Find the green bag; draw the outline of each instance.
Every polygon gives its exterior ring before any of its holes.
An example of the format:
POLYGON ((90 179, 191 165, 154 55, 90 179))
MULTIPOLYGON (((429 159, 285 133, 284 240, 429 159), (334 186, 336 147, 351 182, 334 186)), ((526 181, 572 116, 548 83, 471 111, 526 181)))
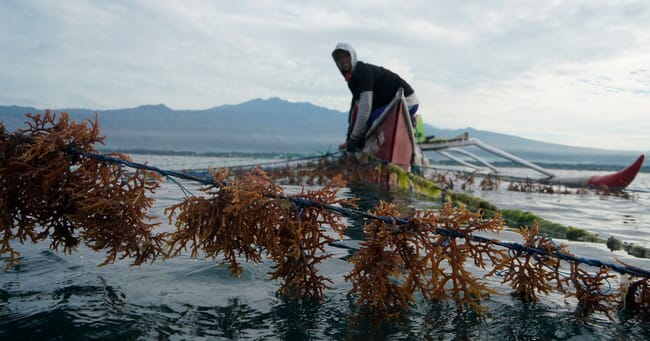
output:
POLYGON ((423 122, 422 118, 419 116, 417 116, 415 129, 414 132, 415 141, 418 145, 419 144, 424 142, 426 138, 424 133, 423 122))

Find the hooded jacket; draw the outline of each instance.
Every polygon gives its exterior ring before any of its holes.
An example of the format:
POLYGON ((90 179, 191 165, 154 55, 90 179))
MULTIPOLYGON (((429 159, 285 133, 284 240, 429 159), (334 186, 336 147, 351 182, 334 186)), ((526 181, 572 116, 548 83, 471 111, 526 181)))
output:
POLYGON ((351 61, 351 71, 339 70, 343 75, 352 94, 352 101, 350 111, 351 115, 356 104, 357 112, 356 120, 353 127, 350 127, 348 134, 348 139, 363 139, 367 128, 367 123, 371 112, 376 109, 389 104, 395 95, 399 88, 403 88, 405 97, 411 96, 413 100, 417 101, 414 95, 414 91, 409 84, 396 74, 385 68, 357 60, 356 52, 348 43, 339 43, 332 53, 332 59, 337 50, 342 50, 349 53, 351 61))

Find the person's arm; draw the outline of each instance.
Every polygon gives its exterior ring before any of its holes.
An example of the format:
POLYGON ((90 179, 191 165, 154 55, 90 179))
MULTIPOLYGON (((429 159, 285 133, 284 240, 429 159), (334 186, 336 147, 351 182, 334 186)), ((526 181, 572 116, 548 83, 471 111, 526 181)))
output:
POLYGON ((354 121, 356 120, 356 110, 357 108, 355 99, 352 97, 349 111, 348 112, 348 128, 346 134, 345 142, 339 145, 339 150, 346 150, 347 148, 347 144, 350 139, 350 138, 353 128, 354 121))
POLYGON ((349 151, 358 151, 362 149, 364 144, 365 135, 367 128, 367 123, 372 109, 373 97, 374 78, 372 73, 363 63, 359 62, 354 76, 355 80, 353 87, 359 95, 357 103, 357 112, 356 119, 350 133, 347 143, 348 145, 346 149, 349 151))
POLYGON ((350 108, 348 112, 348 127, 346 135, 346 141, 349 140, 354 126, 353 127, 354 122, 356 119, 356 105, 357 103, 354 97, 352 97, 350 105, 350 108))
POLYGON ((367 129, 367 124, 370 114, 372 105, 373 95, 373 91, 365 91, 360 94, 358 105, 357 114, 356 120, 354 126, 350 135, 350 139, 363 140, 367 129))

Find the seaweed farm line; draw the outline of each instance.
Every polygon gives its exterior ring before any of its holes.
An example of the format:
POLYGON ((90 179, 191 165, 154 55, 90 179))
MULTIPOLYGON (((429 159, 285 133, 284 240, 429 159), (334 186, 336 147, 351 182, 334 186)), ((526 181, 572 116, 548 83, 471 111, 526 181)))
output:
MULTIPOLYGON (((532 212, 545 219, 565 225, 582 228, 599 235, 603 239, 613 236, 623 241, 650 248, 650 214, 646 208, 650 206, 650 173, 641 172, 628 188, 629 198, 595 194, 591 193, 569 195, 532 193, 508 191, 508 180, 502 181, 499 190, 481 190, 477 188, 465 191, 468 193, 484 199, 503 209, 516 209, 532 212)), ((187 169, 204 169, 208 167, 234 167, 278 162, 278 159, 255 159, 243 157, 225 158, 219 157, 146 155, 132 155, 135 162, 146 162, 150 165, 166 169, 182 170, 187 169)), ((576 169, 550 169, 561 176, 576 177, 582 174, 590 174, 609 173, 606 171, 587 171, 576 169)), ((531 170, 523 168, 500 168, 501 173, 523 178, 537 176, 531 170)), ((391 193, 392 196, 398 196, 398 200, 410 201, 412 208, 429 207, 431 203, 405 194, 391 193)), ((444 165, 440 172, 452 174, 464 168, 444 165)), ((461 191, 460 184, 456 184, 454 190, 461 191)))
MULTIPOLYGON (((0 275, 0 336, 25 335, 51 339, 63 335, 69 338, 119 338, 296 339, 453 339, 457 338, 502 339, 568 339, 575 337, 606 339, 647 339, 650 335, 648 324, 617 315, 612 321, 600 313, 580 319, 573 315, 574 305, 559 294, 551 294, 535 304, 525 304, 509 297, 510 287, 502 285, 499 276, 486 277, 487 284, 498 292, 485 302, 492 313, 486 318, 479 318, 470 312, 456 316, 453 307, 425 302, 419 297, 413 309, 398 322, 375 325, 370 321, 353 318, 354 308, 346 294, 352 285, 343 278, 352 268, 348 261, 362 240, 362 225, 349 219, 349 226, 342 240, 331 243, 326 250, 335 255, 320 266, 322 274, 332 279, 332 289, 325 291, 325 299, 319 303, 285 301, 275 295, 277 283, 268 279, 271 263, 245 264, 241 278, 230 278, 227 267, 210 260, 190 258, 189 254, 135 268, 129 268, 127 259, 98 268, 105 255, 82 247, 71 254, 49 251, 47 243, 20 245, 21 265, 0 275)), ((471 194, 485 199, 499 207, 529 211, 554 222, 586 229, 604 239, 613 235, 624 242, 650 247, 650 194, 641 191, 628 198, 590 194, 571 195, 511 192, 502 187, 494 191, 471 190, 471 194)), ((345 197, 359 197, 362 210, 376 206, 378 199, 399 203, 405 209, 428 209, 438 204, 407 194, 370 185, 345 187, 338 195, 345 197)), ((272 161, 241 158, 213 158, 185 156, 131 155, 135 161, 166 169, 184 169, 231 166, 272 161)), ((575 255, 611 262, 620 260, 643 269, 650 269, 650 260, 633 257, 622 251, 611 252, 604 244, 563 241, 575 255)), ((176 203, 187 195, 178 185, 166 180, 156 192, 153 213, 164 218, 162 210, 176 203)), ((650 173, 640 173, 630 188, 650 191, 650 173)), ((514 232, 504 231, 499 236, 500 240, 518 242, 522 239, 514 232)), ((199 184, 180 181, 188 191, 198 195, 199 184)), ((299 193, 301 186, 285 186, 286 193, 299 193)), ((558 170, 558 174, 580 172, 576 170, 558 170)), ((172 229, 165 220, 159 229, 172 229)), ((469 267, 480 274, 482 269, 469 267)))

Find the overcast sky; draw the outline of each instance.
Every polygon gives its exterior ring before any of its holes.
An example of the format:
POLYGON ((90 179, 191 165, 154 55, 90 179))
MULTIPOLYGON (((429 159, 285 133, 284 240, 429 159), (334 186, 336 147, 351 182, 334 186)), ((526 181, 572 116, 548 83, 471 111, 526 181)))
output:
POLYGON ((62 1, 2 0, 0 10, 0 105, 20 105, 41 108, 64 108, 115 109, 162 103, 174 109, 205 109, 225 104, 237 104, 251 99, 275 97, 347 111, 350 93, 329 54, 338 42, 348 42, 354 47, 360 60, 386 67, 398 73, 413 86, 421 102, 420 112, 427 123, 442 128, 476 128, 569 145, 644 151, 650 150, 650 1, 407 1, 360 0, 350 1, 62 1))

